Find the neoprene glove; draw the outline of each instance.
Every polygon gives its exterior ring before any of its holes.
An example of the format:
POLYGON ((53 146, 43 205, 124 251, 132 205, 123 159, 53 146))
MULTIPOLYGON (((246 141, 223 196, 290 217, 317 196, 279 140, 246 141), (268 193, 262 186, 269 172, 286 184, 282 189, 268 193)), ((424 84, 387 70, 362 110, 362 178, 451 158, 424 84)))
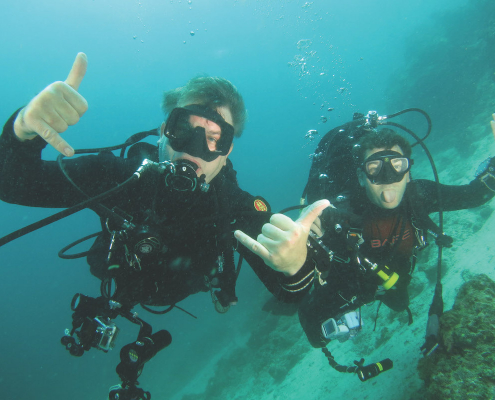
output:
POLYGON ((438 235, 435 239, 436 244, 439 246, 450 248, 452 247, 453 239, 452 237, 444 234, 440 235, 438 235))

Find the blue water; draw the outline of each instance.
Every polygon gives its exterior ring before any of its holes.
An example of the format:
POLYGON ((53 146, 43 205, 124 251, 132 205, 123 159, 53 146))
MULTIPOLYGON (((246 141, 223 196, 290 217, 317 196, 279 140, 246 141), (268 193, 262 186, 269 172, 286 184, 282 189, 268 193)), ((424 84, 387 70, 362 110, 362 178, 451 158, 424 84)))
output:
MULTIPOLYGON (((274 210, 297 204, 308 174, 311 155, 320 136, 329 129, 350 119, 353 112, 378 109, 391 114, 387 87, 409 60, 411 38, 420 35, 446 12, 459 9, 467 0, 406 0, 299 1, 165 0, 76 0, 25 0, 2 5, 0 120, 4 121, 52 81, 65 80, 77 51, 86 52, 90 66, 79 90, 89 103, 89 110, 78 124, 67 131, 66 138, 75 148, 94 147, 120 143, 133 133, 158 126, 163 118, 160 108, 162 92, 182 85, 193 76, 203 73, 225 77, 233 82, 243 95, 249 112, 249 121, 231 156, 242 188, 269 200, 274 210), (304 135, 312 128, 320 134, 311 142, 304 135)), ((71 321, 70 300, 75 292, 98 296, 98 281, 91 276, 83 260, 65 261, 57 257, 58 250, 75 239, 98 230, 100 221, 91 212, 84 211, 17 240, 0 249, 0 301, 2 306, 0 382, 3 399, 105 398, 109 386, 119 382, 115 369, 118 359, 118 349, 108 354, 93 350, 79 359, 72 358, 58 342, 71 321)), ((150 390, 168 398, 188 384, 193 376, 227 343, 232 341, 231 329, 246 325, 244 316, 250 310, 250 298, 264 289, 245 265, 238 291, 240 302, 235 310, 221 316, 215 312, 207 294, 199 294, 183 302, 182 306, 199 317, 197 321, 178 311, 162 317, 140 314, 157 329, 168 329, 173 335, 173 344, 145 366, 142 382, 150 390)), ((51 214, 56 210, 35 209, 0 203, 0 237, 51 214)), ((130 324, 119 320, 121 345, 133 341, 138 331, 130 324)), ((45 151, 45 158, 54 159, 55 151, 45 151)))

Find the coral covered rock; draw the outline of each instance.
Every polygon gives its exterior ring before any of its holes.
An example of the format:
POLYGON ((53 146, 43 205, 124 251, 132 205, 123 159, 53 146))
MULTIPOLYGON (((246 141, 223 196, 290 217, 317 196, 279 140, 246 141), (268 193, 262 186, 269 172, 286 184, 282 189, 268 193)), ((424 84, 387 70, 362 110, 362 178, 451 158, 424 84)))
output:
POLYGON ((443 347, 431 356, 420 361, 418 368, 421 378, 425 383, 424 399, 447 399, 451 400, 462 399, 495 399, 495 393, 495 288, 495 282, 483 274, 476 276, 461 287, 455 301, 454 308, 446 313, 440 318, 443 347))

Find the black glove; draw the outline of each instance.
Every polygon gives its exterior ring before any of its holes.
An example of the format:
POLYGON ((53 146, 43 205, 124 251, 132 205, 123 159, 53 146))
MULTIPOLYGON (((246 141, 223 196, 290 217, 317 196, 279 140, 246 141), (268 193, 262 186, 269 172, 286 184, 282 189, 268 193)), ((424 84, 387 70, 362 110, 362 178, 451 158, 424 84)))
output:
POLYGON ((444 234, 440 234, 442 235, 438 235, 435 239, 435 242, 438 246, 450 248, 452 247, 453 239, 452 237, 444 234))

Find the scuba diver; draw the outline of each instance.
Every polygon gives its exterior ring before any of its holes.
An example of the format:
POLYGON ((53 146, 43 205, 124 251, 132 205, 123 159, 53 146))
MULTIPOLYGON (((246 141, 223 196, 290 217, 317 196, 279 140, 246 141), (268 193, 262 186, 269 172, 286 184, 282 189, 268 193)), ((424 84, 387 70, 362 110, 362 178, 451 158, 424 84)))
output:
MULTIPOLYGON (((495 157, 487 159, 479 167, 475 178, 469 184, 456 186, 439 184, 438 180, 411 179, 412 146, 404 137, 387 127, 377 127, 381 125, 398 126, 412 135, 427 152, 423 142, 431 130, 430 118, 422 110, 411 109, 389 116, 380 116, 375 112, 355 115, 353 121, 333 129, 324 136, 316 149, 306 188, 302 197, 315 204, 326 202, 326 206, 311 228, 302 227, 299 237, 284 235, 273 215, 271 227, 265 226, 257 241, 236 231, 236 237, 266 260, 279 248, 300 245, 309 239, 311 256, 315 264, 311 290, 299 306, 299 319, 311 345, 316 348, 322 348, 332 367, 339 371, 356 373, 362 382, 393 366, 392 360, 387 359, 382 362, 364 366, 364 359, 355 362, 355 366, 347 367, 336 362, 326 346, 332 340, 344 341, 355 336, 362 328, 361 306, 377 300, 396 311, 408 311, 410 324, 412 317, 409 307, 408 287, 415 264, 417 252, 428 246, 428 235, 432 236, 439 247, 439 260, 434 300, 430 309, 425 343, 421 349, 424 355, 431 354, 439 344, 438 319, 443 311, 440 277, 441 248, 452 246, 452 238, 444 234, 442 224, 438 226, 429 218, 430 213, 478 207, 495 196, 495 157), (429 131, 422 140, 405 127, 387 120, 408 111, 419 111, 428 119, 429 131)), ((495 137, 495 120, 491 124, 495 137)), ((437 179, 433 161, 427 151, 437 179)), ((288 217, 280 216, 285 225, 288 217)))
MULTIPOLYGON (((92 274, 101 280, 101 297, 93 298, 77 293, 72 302, 72 327, 61 340, 72 355, 80 356, 93 347, 108 352, 114 345, 118 330, 113 321, 119 315, 140 326, 137 341, 121 348, 121 362, 116 369, 123 384, 112 390, 110 399, 149 399, 150 394, 137 387, 137 379, 146 361, 171 342, 170 334, 163 330, 153 333, 150 325, 130 311, 139 304, 148 311, 160 314, 169 311, 189 295, 210 291, 217 311, 224 312, 237 301, 235 286, 240 266, 234 264, 235 247, 265 285, 277 298, 287 302, 298 302, 309 288, 299 283, 301 277, 314 267, 311 261, 301 260, 301 275, 289 276, 267 267, 263 260, 235 241, 233 231, 239 228, 254 236, 270 218, 270 207, 263 198, 253 196, 239 188, 233 166, 228 158, 233 148, 233 138, 241 136, 246 117, 243 99, 231 82, 219 77, 200 77, 190 80, 185 86, 165 93, 163 108, 168 117, 159 128, 138 134, 138 139, 150 134, 159 134, 158 147, 147 143, 132 144, 125 156, 118 157, 108 150, 126 149, 134 140, 112 148, 75 151, 60 135, 70 126, 76 124, 88 108, 87 101, 77 92, 87 69, 87 56, 79 52, 66 81, 53 83, 32 99, 27 106, 15 112, 5 124, 0 140, 0 198, 5 202, 34 207, 68 208, 47 221, 52 222, 84 208, 91 208, 101 218, 102 232, 80 240, 97 237, 90 250, 85 253, 92 274), (48 143, 62 154, 57 161, 43 161, 40 155, 48 143), (99 154, 65 159, 88 151, 99 154), (159 311, 149 306, 167 306, 165 310, 159 311)), ((44 224, 39 223, 1 239, 0 246, 44 224)), ((64 259, 82 255, 65 254, 71 245, 60 252, 64 259)))

